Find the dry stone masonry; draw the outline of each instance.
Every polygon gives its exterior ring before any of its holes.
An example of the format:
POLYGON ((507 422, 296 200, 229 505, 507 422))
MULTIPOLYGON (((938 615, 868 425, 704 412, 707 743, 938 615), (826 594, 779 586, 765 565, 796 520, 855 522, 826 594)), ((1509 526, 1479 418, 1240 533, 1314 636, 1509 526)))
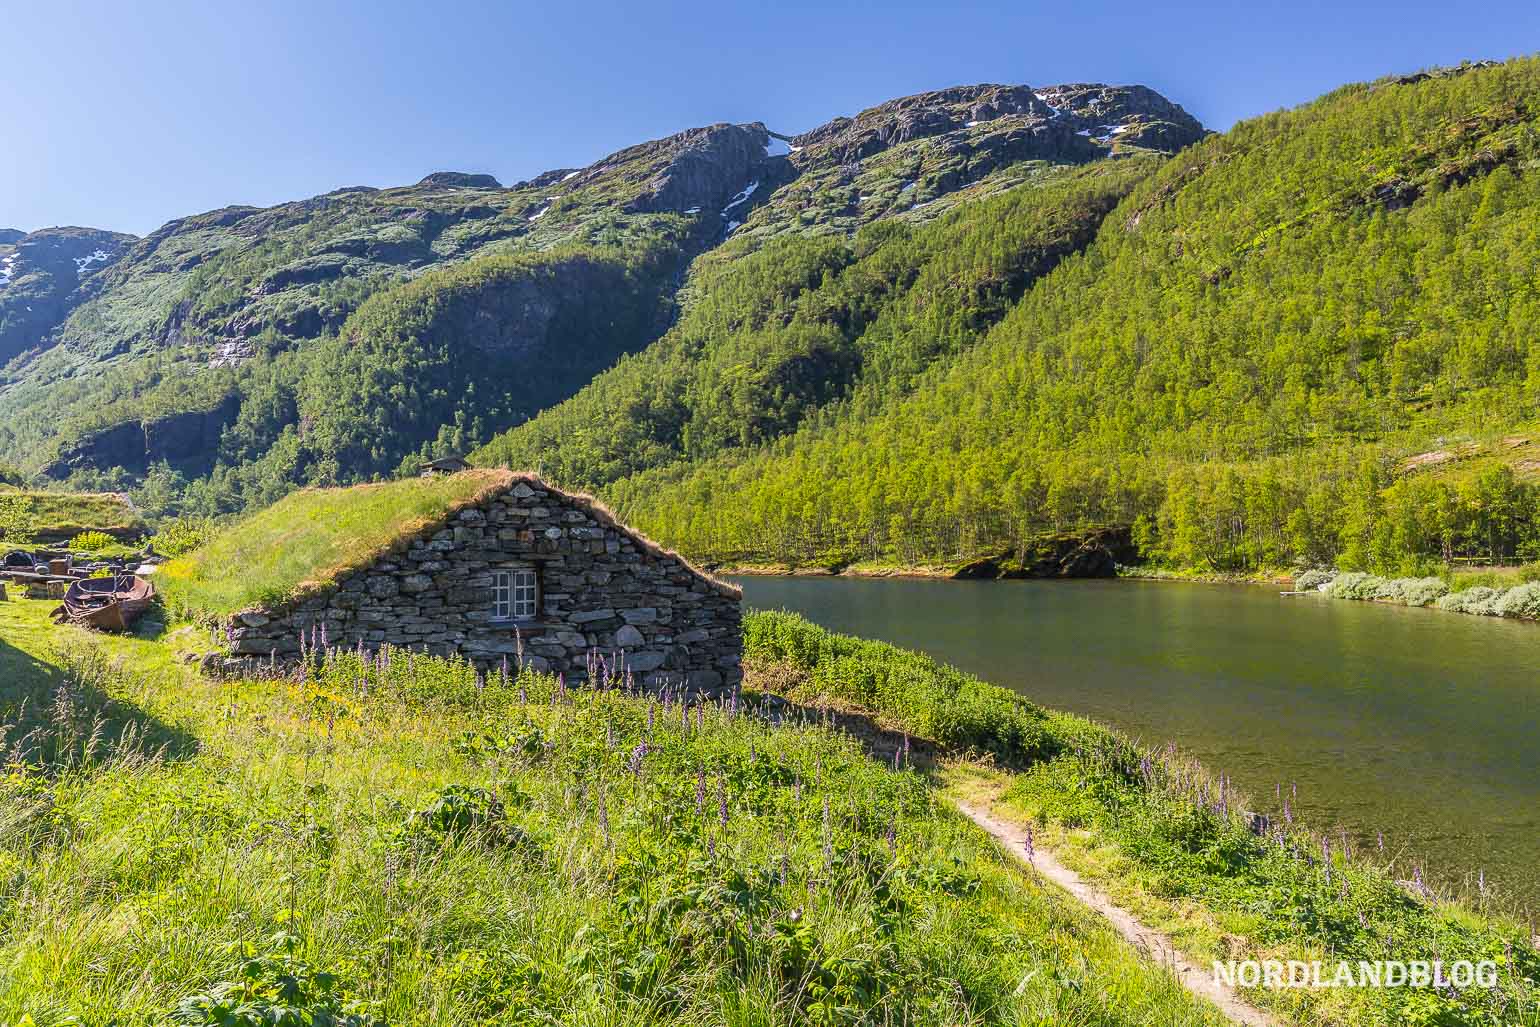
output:
POLYGON ((594 500, 561 492, 532 476, 521 476, 489 498, 451 514, 445 523, 403 540, 369 566, 340 576, 333 586, 282 607, 252 609, 236 614, 226 630, 235 655, 291 661, 300 654, 302 640, 322 633, 330 645, 373 650, 388 644, 445 656, 457 654, 488 668, 506 661, 582 680, 592 652, 623 653, 625 665, 642 685, 655 689, 667 685, 715 695, 732 689, 741 681, 741 593, 621 525, 594 500), (526 569, 535 571, 537 613, 524 619, 497 618, 494 588, 497 573, 526 569))

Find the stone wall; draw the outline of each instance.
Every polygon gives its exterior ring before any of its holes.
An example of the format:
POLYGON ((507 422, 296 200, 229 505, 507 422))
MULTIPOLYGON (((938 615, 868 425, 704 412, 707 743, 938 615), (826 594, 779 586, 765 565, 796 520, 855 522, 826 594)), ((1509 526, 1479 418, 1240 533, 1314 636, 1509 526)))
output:
POLYGON ((457 653, 481 665, 515 664, 521 651, 526 667, 584 678, 590 652, 624 653, 625 663, 641 684, 654 689, 667 683, 713 694, 731 689, 741 681, 741 604, 738 590, 695 571, 682 560, 618 525, 606 511, 584 498, 569 496, 534 479, 520 478, 504 493, 451 515, 446 524, 404 541, 369 567, 340 576, 334 586, 281 608, 247 610, 234 616, 227 631, 235 655, 293 661, 305 640, 322 631, 329 645, 375 649, 387 643, 445 656, 457 653), (494 621, 493 572, 523 566, 537 569, 540 613, 533 621, 494 621))

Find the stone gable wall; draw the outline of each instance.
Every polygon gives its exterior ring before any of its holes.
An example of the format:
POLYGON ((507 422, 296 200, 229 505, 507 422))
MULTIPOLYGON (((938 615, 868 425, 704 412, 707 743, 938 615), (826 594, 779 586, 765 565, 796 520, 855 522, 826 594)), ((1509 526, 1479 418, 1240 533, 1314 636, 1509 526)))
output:
POLYGON ((339 577, 335 588, 282 609, 249 610, 234 616, 227 630, 235 655, 292 661, 300 653, 301 640, 324 628, 328 645, 374 649, 388 643, 444 656, 458 654, 487 667, 516 660, 521 644, 525 666, 583 679, 591 651, 624 652, 626 666, 648 688, 669 684, 715 694, 734 688, 741 680, 741 602, 736 590, 700 575, 680 559, 621 529, 603 512, 535 481, 521 480, 504 493, 453 514, 444 526, 408 541, 367 568, 339 577), (523 566, 538 571, 540 614, 531 622, 497 622, 492 619, 494 572, 523 566))

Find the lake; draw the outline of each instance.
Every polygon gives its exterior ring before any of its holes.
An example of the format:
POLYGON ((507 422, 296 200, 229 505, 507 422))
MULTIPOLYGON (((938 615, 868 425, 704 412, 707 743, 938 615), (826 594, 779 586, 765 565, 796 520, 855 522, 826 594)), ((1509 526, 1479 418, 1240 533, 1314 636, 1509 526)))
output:
POLYGON ((1033 581, 975 582, 895 579, 749 577, 738 580, 751 607, 790 609, 832 629, 922 650, 1049 706, 1084 714, 1151 743, 1174 741, 1213 771, 1225 772, 1265 810, 1276 810, 1275 787, 1298 789, 1297 810, 1312 827, 1348 829, 1362 851, 1383 831, 1387 852, 1424 861, 1428 876, 1447 883, 1474 882, 1477 870, 1518 906, 1540 906, 1540 625, 1315 596, 1281 597, 1275 587, 1134 581, 1033 581))

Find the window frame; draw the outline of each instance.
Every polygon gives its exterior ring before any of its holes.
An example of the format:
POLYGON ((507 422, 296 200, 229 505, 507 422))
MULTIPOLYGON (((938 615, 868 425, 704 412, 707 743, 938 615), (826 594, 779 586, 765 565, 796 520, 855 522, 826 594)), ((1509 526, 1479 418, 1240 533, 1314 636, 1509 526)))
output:
POLYGON ((540 591, 538 571, 533 567, 517 566, 493 570, 492 601, 492 621, 510 623, 532 621, 538 616, 540 591))

